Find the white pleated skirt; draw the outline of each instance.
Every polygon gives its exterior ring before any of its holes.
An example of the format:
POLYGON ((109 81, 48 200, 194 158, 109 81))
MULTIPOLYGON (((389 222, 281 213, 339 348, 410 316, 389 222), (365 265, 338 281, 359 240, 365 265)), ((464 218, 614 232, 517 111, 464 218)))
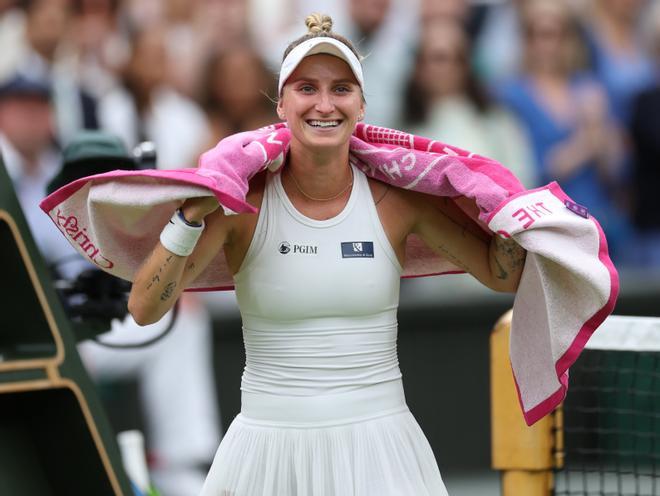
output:
POLYGON ((434 455, 426 438, 406 405, 401 381, 393 381, 346 393, 308 397, 259 394, 243 392, 241 413, 233 420, 218 449, 200 496, 447 496, 434 455))

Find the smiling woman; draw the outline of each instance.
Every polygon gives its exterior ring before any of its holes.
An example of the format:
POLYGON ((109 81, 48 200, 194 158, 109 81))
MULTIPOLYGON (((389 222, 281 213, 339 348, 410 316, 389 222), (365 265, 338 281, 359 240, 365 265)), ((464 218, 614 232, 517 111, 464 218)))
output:
POLYGON ((348 140, 358 120, 362 118, 364 110, 360 86, 346 63, 334 55, 324 54, 317 54, 303 58, 284 85, 278 105, 278 114, 282 120, 286 120, 293 134, 293 140, 320 153, 335 151, 338 146, 344 146, 348 153, 348 140))
POLYGON ((526 254, 515 242, 495 236, 489 243, 448 218, 427 195, 391 187, 369 178, 350 161, 349 142, 365 108, 361 62, 351 43, 331 31, 331 18, 314 14, 307 19, 308 34, 293 42, 285 53, 279 83, 278 115, 286 122, 292 136, 283 173, 257 175, 251 182, 247 199, 260 213, 225 216, 215 198, 187 199, 164 230, 159 243, 135 277, 128 308, 137 321, 145 324, 158 319, 222 249, 232 272, 243 323, 246 363, 241 385, 241 410, 221 442, 201 495, 374 496, 442 496, 447 494, 430 446, 406 404, 396 350, 399 289, 407 237, 413 234, 494 290, 516 291, 526 254))

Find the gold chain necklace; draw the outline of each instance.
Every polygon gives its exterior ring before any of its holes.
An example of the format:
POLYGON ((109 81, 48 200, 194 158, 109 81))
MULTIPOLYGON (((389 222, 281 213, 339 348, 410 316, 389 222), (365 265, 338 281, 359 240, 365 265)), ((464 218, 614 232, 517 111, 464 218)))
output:
POLYGON ((349 182, 340 192, 333 196, 328 198, 316 198, 309 195, 302 190, 291 170, 289 168, 289 174, 296 188, 302 195, 311 200, 321 202, 325 202, 333 200, 339 197, 345 193, 353 184, 353 172, 351 167, 351 179, 349 182))

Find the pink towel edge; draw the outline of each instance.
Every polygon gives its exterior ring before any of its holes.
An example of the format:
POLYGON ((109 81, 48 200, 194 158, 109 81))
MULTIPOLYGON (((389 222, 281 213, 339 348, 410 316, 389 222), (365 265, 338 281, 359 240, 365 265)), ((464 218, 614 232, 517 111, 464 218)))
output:
POLYGON ((111 180, 124 177, 146 177, 161 180, 165 179, 205 188, 211 191, 222 205, 236 212, 245 213, 256 213, 257 209, 242 200, 233 197, 218 189, 212 179, 196 173, 200 169, 194 168, 170 170, 150 169, 136 171, 122 170, 116 170, 104 173, 83 177, 63 186, 46 197, 39 204, 40 208, 47 214, 54 208, 66 200, 89 182, 111 180))

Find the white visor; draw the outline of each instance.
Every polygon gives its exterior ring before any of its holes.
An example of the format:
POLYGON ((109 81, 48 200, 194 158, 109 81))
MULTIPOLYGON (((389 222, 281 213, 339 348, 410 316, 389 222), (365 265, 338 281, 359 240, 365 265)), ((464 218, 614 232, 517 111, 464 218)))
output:
POLYGON ((282 64, 279 77, 278 90, 278 95, 281 96, 283 87, 287 80, 305 57, 316 54, 329 54, 337 57, 343 60, 348 64, 356 78, 360 87, 363 88, 363 74, 361 64, 356 55, 343 43, 331 37, 316 37, 305 41, 296 46, 286 57, 282 64))

